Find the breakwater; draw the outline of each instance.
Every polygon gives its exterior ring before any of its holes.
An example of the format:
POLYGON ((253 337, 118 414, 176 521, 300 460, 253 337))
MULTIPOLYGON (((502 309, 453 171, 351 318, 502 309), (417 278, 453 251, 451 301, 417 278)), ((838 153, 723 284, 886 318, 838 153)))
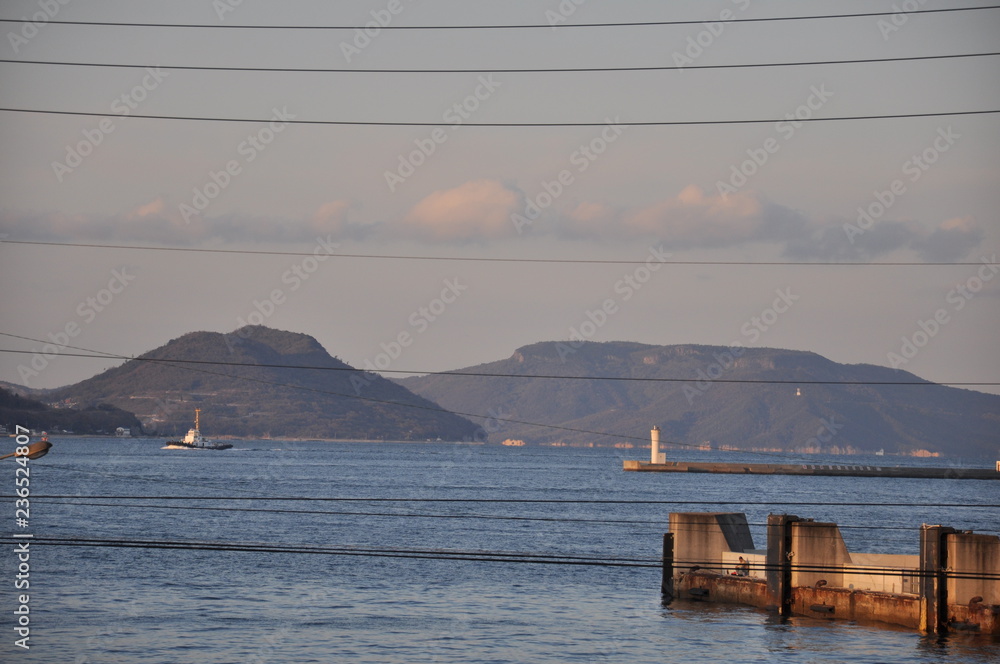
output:
POLYGON ((853 465, 732 463, 714 462, 693 462, 677 461, 656 463, 644 462, 636 460, 624 460, 623 471, 695 473, 784 475, 867 477, 941 479, 961 479, 1000 480, 1000 472, 987 468, 943 467, 935 468, 927 467, 853 465))
POLYGON ((848 550, 837 524, 782 514, 768 515, 766 549, 755 549, 745 513, 670 513, 670 531, 664 536, 661 590, 667 603, 675 598, 740 604, 769 609, 783 616, 795 614, 827 619, 885 623, 932 633, 960 630, 1000 635, 1000 537, 936 525, 921 526, 919 555, 860 553, 848 550))

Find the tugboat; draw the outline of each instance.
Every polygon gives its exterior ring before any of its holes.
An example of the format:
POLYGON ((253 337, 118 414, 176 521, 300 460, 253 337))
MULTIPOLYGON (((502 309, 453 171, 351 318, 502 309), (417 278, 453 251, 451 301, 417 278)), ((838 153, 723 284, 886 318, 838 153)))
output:
POLYGON ((199 426, 200 414, 200 409, 195 409, 195 424, 194 428, 190 429, 182 441, 168 441, 162 449, 192 449, 223 450, 233 448, 232 444, 216 442, 211 441, 202 437, 199 426))

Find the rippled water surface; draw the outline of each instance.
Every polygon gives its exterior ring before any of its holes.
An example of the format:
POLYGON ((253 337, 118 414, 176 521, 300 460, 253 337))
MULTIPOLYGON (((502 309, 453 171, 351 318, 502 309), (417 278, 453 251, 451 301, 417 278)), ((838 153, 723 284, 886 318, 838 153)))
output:
MULTIPOLYGON (((151 440, 57 439, 51 455, 32 464, 31 532, 36 536, 136 540, 262 543, 296 549, 319 546, 375 550, 440 550, 562 556, 559 564, 539 564, 296 553, 33 545, 31 556, 31 650, 14 648, 14 556, 4 556, 2 662, 203 662, 499 663, 634 662, 994 662, 1000 660, 1000 641, 960 634, 944 640, 900 630, 798 618, 782 622, 756 609, 686 603, 660 604, 658 568, 572 565, 569 556, 656 562, 669 511, 746 511, 758 547, 764 546, 763 524, 769 511, 841 523, 848 546, 855 551, 916 553, 921 522, 996 533, 1000 528, 997 510, 967 505, 998 502, 1000 486, 982 481, 624 473, 620 461, 644 453, 605 449, 512 448, 440 444, 338 444, 311 442, 245 441, 224 452, 165 450, 151 440), (511 498, 542 500, 633 500, 632 504, 494 502, 511 498), (404 501, 278 501, 275 497, 400 498, 404 501), (856 503, 952 503, 958 507, 875 507, 856 503), (429 501, 425 499, 473 499, 477 502, 429 501)), ((718 459, 713 453, 686 453, 685 458, 718 459)), ((4 502, 12 522, 14 505, 4 502)))

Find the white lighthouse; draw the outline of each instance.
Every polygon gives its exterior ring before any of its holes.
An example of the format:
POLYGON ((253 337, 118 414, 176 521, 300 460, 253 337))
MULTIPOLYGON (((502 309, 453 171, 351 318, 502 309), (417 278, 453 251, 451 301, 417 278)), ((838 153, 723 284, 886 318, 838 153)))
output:
POLYGON ((660 430, 658 426, 654 425, 651 430, 651 453, 650 462, 653 464, 664 464, 666 461, 666 454, 659 451, 660 434, 660 430))

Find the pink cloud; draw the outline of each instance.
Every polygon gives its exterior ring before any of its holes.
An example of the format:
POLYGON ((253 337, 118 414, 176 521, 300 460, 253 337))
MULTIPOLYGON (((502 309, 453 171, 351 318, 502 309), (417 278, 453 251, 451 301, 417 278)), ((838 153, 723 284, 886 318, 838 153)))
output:
POLYGON ((523 206, 522 194, 495 180, 483 179, 468 182, 452 189, 435 191, 414 205, 402 220, 403 227, 412 234, 429 239, 451 241, 464 241, 505 237, 512 235, 515 230, 510 216, 523 206))
POLYGON ((580 203, 566 215, 567 226, 565 230, 572 234, 636 237, 656 237, 679 246, 719 246, 751 240, 766 232, 764 205, 753 194, 741 193, 726 196, 706 194, 701 188, 691 184, 674 196, 643 207, 619 210, 602 203, 588 202, 580 203))
POLYGON ((320 233, 330 233, 337 234, 343 230, 347 222, 347 214, 351 206, 349 202, 342 200, 335 200, 323 204, 311 215, 310 222, 313 230, 320 233))

